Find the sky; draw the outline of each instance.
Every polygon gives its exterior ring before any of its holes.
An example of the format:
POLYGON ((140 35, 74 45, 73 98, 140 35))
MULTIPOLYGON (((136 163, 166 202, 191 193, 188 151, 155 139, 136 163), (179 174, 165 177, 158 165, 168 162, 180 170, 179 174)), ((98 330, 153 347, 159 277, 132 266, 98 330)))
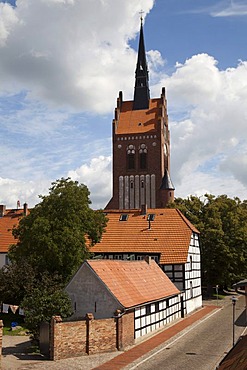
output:
POLYGON ((134 84, 134 73, 136 64, 141 10, 144 18, 144 36, 149 69, 151 98, 159 97, 163 85, 166 89, 171 141, 171 177, 175 187, 175 196, 185 198, 191 195, 202 196, 206 193, 247 199, 247 50, 246 43, 247 15, 247 0, 124 0, 18 0, 14 1, 0 0, 0 204, 5 204, 9 208, 15 208, 18 200, 32 207, 40 201, 38 194, 46 195, 52 182, 63 177, 69 177, 87 185, 91 193, 92 207, 96 209, 105 207, 111 197, 112 189, 112 159, 111 130, 118 91, 123 91, 124 100, 133 100, 134 84))

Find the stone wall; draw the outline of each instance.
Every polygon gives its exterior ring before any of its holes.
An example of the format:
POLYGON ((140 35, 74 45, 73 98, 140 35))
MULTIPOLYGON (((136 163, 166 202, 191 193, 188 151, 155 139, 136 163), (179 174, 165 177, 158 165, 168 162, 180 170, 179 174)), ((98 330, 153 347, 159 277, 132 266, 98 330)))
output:
POLYGON ((1 362, 2 348, 2 343, 3 329, 3 322, 4 321, 0 320, 0 369, 1 367, 1 362))
POLYGON ((63 322, 60 316, 56 316, 52 318, 51 326, 50 349, 50 357, 52 360, 56 360, 90 354, 113 351, 117 350, 116 343, 117 343, 116 334, 116 319, 112 318, 95 320, 92 314, 86 314, 86 320, 66 322, 63 322))

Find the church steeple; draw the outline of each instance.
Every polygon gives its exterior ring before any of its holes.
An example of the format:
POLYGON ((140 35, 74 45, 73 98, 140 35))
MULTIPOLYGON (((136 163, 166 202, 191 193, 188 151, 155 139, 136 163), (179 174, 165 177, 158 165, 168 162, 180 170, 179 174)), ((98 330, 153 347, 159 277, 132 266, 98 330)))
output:
POLYGON ((147 109, 149 108, 149 100, 150 98, 149 87, 148 68, 146 58, 144 41, 143 28, 143 23, 141 17, 141 24, 139 41, 138 56, 135 74, 135 84, 134 97, 133 108, 134 110, 147 109))
POLYGON ((143 23, 141 18, 140 34, 138 55, 136 69, 136 75, 134 100, 123 100, 123 93, 120 91, 115 111, 112 128, 113 128, 112 142, 113 152, 113 195, 105 209, 123 210, 132 209, 140 209, 144 206, 150 209, 163 208, 174 199, 174 187, 169 176, 170 168, 170 135, 168 121, 166 93, 163 87, 159 98, 150 98, 148 82, 148 69, 146 59, 143 32, 143 23))

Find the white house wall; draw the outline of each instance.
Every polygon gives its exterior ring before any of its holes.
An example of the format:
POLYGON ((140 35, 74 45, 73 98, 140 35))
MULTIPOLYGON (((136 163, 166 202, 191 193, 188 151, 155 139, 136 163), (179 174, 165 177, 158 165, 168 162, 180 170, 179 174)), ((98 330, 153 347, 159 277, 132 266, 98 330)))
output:
POLYGON ((1 269, 4 265, 8 264, 7 253, 0 253, 0 267, 1 269))
POLYGON ((160 328, 176 319, 181 317, 181 299, 180 295, 176 295, 176 296, 165 299, 155 303, 147 304, 135 309, 135 340, 154 331, 160 328))
POLYGON ((188 255, 187 259, 187 263, 185 265, 185 286, 184 299, 186 311, 187 314, 198 308, 202 306, 201 283, 201 262, 199 242, 199 234, 193 233, 191 238, 188 255))
POLYGON ((102 282, 92 270, 87 264, 82 265, 68 285, 65 289, 69 296, 71 300, 74 313, 72 316, 73 319, 83 318, 87 313, 92 313, 96 319, 103 318, 109 318, 113 316, 116 310, 122 308, 119 303, 113 296, 102 282))

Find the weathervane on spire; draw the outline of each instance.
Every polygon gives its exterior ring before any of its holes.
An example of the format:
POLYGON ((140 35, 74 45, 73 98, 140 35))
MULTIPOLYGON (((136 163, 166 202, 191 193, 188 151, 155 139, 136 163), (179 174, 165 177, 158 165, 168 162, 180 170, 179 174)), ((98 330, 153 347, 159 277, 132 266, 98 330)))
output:
POLYGON ((143 22, 143 17, 144 11, 142 10, 138 13, 142 16, 140 16, 141 24, 142 26, 143 22))

